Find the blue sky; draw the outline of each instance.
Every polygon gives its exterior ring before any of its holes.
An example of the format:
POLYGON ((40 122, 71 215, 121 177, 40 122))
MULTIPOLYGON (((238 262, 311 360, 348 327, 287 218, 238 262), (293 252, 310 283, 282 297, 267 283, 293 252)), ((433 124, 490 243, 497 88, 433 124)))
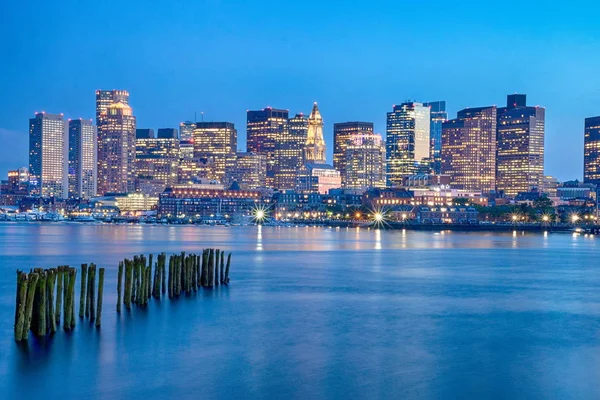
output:
POLYGON ((245 149, 245 110, 271 106, 309 113, 313 101, 318 101, 325 123, 325 135, 331 160, 333 123, 351 120, 373 121, 377 132, 385 134, 385 116, 392 106, 408 99, 420 101, 446 100, 452 119, 461 108, 494 104, 504 105, 506 93, 527 93, 529 103, 546 107, 546 172, 562 180, 582 177, 583 122, 586 116, 600 115, 600 6, 591 1, 558 2, 509 0, 501 2, 465 1, 276 1, 247 2, 235 1, 65 1, 57 2, 36 1, 2 2, 0 13, 0 174, 3 178, 8 169, 27 164, 28 141, 27 124, 34 111, 63 112, 67 118, 94 118, 94 91, 99 88, 129 89, 139 127, 176 127, 179 122, 204 112, 205 120, 227 120, 235 123, 239 134, 238 148, 245 149))

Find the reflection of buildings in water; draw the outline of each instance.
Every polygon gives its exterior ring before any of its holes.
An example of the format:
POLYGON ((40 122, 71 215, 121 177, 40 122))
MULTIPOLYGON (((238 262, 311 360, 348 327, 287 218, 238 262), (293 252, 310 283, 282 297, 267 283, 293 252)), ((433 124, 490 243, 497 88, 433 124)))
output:
POLYGON ((263 240, 262 233, 262 225, 258 225, 257 228, 257 243, 256 250, 262 251, 263 249, 263 245, 262 238, 263 240))
POLYGON ((380 229, 376 229, 375 232, 375 248, 376 250, 380 250, 382 249, 381 238, 381 231, 380 229))

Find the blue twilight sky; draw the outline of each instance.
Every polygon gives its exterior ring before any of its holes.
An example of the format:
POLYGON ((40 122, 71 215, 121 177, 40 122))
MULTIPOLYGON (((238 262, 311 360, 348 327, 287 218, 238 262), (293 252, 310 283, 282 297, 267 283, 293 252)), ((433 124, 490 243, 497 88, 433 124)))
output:
POLYGON ((239 133, 238 147, 245 150, 245 110, 270 106, 308 113, 313 101, 318 101, 325 123, 328 157, 331 161, 332 123, 353 120, 373 121, 377 132, 385 134, 385 118, 392 105, 408 99, 420 101, 446 100, 452 119, 461 108, 494 104, 504 105, 506 93, 526 92, 529 104, 546 106, 546 172, 563 180, 582 176, 583 118, 600 114, 600 5, 595 1, 411 1, 175 1, 2 1, 0 8, 0 175, 3 179, 8 169, 28 164, 28 120, 36 110, 64 114, 68 118, 94 118, 94 90, 99 89, 128 89, 139 127, 176 127, 180 121, 194 118, 194 112, 204 112, 204 119, 234 121, 239 133))

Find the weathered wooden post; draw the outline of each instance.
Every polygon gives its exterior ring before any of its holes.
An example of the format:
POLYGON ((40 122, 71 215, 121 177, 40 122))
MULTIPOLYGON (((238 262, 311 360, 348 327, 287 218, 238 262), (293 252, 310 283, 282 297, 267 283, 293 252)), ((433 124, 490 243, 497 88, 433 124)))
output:
POLYGON ((47 310, 46 312, 47 299, 46 295, 47 271, 42 271, 40 275, 40 280, 38 281, 37 296, 39 296, 37 315, 38 318, 36 326, 36 335, 42 337, 40 336, 45 336, 46 332, 47 325, 46 320, 47 310))
POLYGON ((88 289, 89 291, 90 308, 89 311, 90 321, 94 321, 96 314, 95 305, 96 289, 96 265, 92 263, 89 267, 89 273, 91 285, 88 289))
POLYGON ((61 314, 63 290, 63 286, 64 266, 59 266, 57 270, 57 284, 56 297, 55 318, 55 322, 58 328, 60 326, 61 314))
POLYGON ((221 284, 225 283, 224 282, 224 270, 225 266, 224 261, 225 260, 224 255, 224 251, 222 254, 220 266, 220 273, 219 275, 221 284))
POLYGON ((81 264, 81 273, 80 296, 79 317, 82 318, 85 316, 89 316, 89 310, 86 305, 86 285, 89 285, 89 282, 86 282, 87 268, 87 264, 81 264))
POLYGON ((27 274, 21 271, 17 271, 17 299, 15 320, 14 333, 16 341, 21 341, 23 337, 23 331, 25 323, 25 315, 27 300, 27 294, 29 279, 27 274))
POLYGON ((215 251, 214 249, 210 249, 209 255, 208 268, 208 287, 213 287, 214 269, 215 255, 215 251))
POLYGON ((69 292, 71 277, 70 267, 65 266, 63 277, 63 330, 70 330, 71 323, 69 319, 70 313, 69 292))
POLYGON ((130 310, 131 306, 131 302, 132 280, 133 273, 132 268, 132 264, 131 260, 126 259, 124 260, 125 266, 125 277, 124 298, 124 302, 126 309, 130 310))
POLYGON ((120 261, 118 267, 118 272, 117 293, 117 299, 116 310, 119 314, 121 310, 122 294, 122 290, 123 268, 123 261, 120 261))
POLYGON ((166 290, 166 264, 165 266, 166 260, 166 254, 164 253, 162 253, 163 257, 161 275, 161 291, 163 295, 165 294, 166 290))
POLYGON ((168 284, 168 297, 171 298, 173 297, 173 274, 174 264, 173 260, 174 256, 170 254, 169 259, 169 263, 168 284))
MULTIPOLYGON (((76 323, 75 312, 75 288, 77 269, 74 267, 69 269, 71 274, 69 283, 70 301, 70 329, 74 328, 76 323)), ((94 267, 94 275, 95 273, 95 265, 94 267)))
POLYGON ((105 268, 100 268, 99 271, 98 292, 97 305, 97 316, 95 324, 97 328, 101 326, 102 307, 103 297, 103 292, 104 278, 105 268))
POLYGON ((48 271, 47 286, 47 296, 46 294, 47 301, 46 312, 47 310, 46 316, 47 330, 52 334, 56 332, 56 326, 54 304, 55 300, 54 298, 54 294, 56 275, 56 269, 49 269, 48 271))
POLYGON ((28 340, 29 332, 31 326, 32 318, 33 307, 37 284, 39 277, 39 273, 29 273, 29 281, 27 287, 27 297, 25 309, 25 317, 22 331, 21 340, 28 340))
POLYGON ((229 253, 225 270, 225 276, 224 283, 227 284, 228 284, 230 280, 229 278, 229 274, 231 258, 231 253, 229 253))
POLYGON ((149 254, 149 260, 148 264, 149 268, 148 282, 147 287, 147 297, 146 297, 148 301, 152 295, 153 285, 152 287, 153 279, 152 281, 153 261, 153 254, 149 254))

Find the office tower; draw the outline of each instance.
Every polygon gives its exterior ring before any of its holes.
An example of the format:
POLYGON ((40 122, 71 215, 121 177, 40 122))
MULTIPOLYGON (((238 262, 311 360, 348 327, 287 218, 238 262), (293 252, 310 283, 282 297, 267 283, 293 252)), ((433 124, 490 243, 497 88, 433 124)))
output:
POLYGON ((326 147, 323 135, 323 121, 316 102, 315 101, 312 110, 308 118, 308 126, 307 139, 304 148, 304 162, 314 164, 326 164, 326 147))
POLYGON ((183 160, 189 160, 194 158, 193 132, 196 127, 196 122, 186 121, 180 123, 179 131, 180 147, 180 158, 183 160))
POLYGON ((431 168, 434 174, 441 174, 441 155, 442 133, 442 124, 448 120, 448 115, 446 111, 446 101, 436 101, 424 103, 425 106, 430 108, 430 158, 434 161, 431 168))
POLYGON ((152 196, 156 196, 163 192, 167 187, 172 187, 178 183, 179 163, 180 151, 179 147, 180 143, 178 137, 160 137, 169 135, 161 135, 159 130, 159 138, 140 138, 136 139, 136 157, 135 161, 136 181, 136 189, 140 192, 152 196))
POLYGON ((600 116, 587 118, 585 120, 584 145, 584 169, 583 173, 584 183, 600 184, 600 116))
POLYGON ((141 128, 137 128, 136 131, 136 139, 151 139, 156 137, 155 134, 154 129, 141 128))
POLYGON ((178 130, 174 128, 159 128, 157 134, 157 138, 162 139, 178 139, 178 130))
POLYGON ((66 143, 65 138, 65 128, 63 114, 48 114, 43 112, 36 113, 34 118, 29 120, 29 169, 31 177, 31 193, 38 196, 66 198, 68 194, 68 188, 65 158, 66 143))
POLYGON ((412 175, 418 171, 422 171, 421 165, 429 166, 430 162, 430 109, 421 103, 413 102, 407 102, 398 106, 394 105, 392 112, 387 113, 386 157, 387 181, 388 186, 397 186, 402 185, 404 176, 412 175))
POLYGON ((346 147, 351 138, 357 137, 361 137, 365 135, 373 135, 373 123, 367 122, 345 122, 343 123, 334 123, 334 141, 333 166, 342 174, 342 182, 344 185, 346 174, 345 172, 346 168, 346 147))
POLYGON ((276 152, 277 146, 288 133, 288 123, 289 111, 268 107, 261 110, 247 111, 247 151, 253 153, 266 155, 267 161, 267 187, 271 188, 275 187, 275 178, 277 167, 276 152))
POLYGON ((541 191, 543 187, 544 171, 544 143, 545 121, 545 108, 526 106, 526 95, 522 94, 507 95, 507 107, 498 109, 496 143, 497 148, 496 171, 496 182, 497 190, 503 192, 510 197, 515 197, 518 193, 536 190, 541 191))
POLYGON ((68 194, 70 198, 90 198, 96 196, 97 182, 97 131, 91 120, 76 119, 74 120, 69 120, 68 129, 68 194))
POLYGON ((97 175, 98 179, 97 190, 99 194, 133 192, 135 188, 135 155, 136 119, 129 105, 121 101, 117 101, 106 107, 99 119, 103 123, 98 128, 98 168, 97 175))
POLYGON ((237 132, 233 123, 227 122, 197 122, 193 134, 194 158, 205 158, 211 160, 214 168, 209 179, 215 179, 223 183, 226 175, 226 167, 232 162, 235 157, 237 146, 237 132))
POLYGON ((496 124, 497 110, 495 106, 465 109, 458 112, 457 118, 443 123, 442 134, 442 154, 441 173, 451 176, 451 184, 457 189, 461 189, 488 193, 495 190, 496 186, 495 174, 496 170, 496 124))
POLYGON ((242 190, 252 190, 266 187, 266 166, 267 164, 265 155, 245 152, 238 152, 232 164, 227 167, 227 184, 230 185, 236 182, 242 190))
POLYGON ((96 90, 96 124, 100 140, 102 136, 102 128, 106 120, 106 111, 108 107, 112 104, 116 102, 120 102, 127 105, 129 104, 129 93, 124 90, 96 90))
POLYGON ((284 131, 276 145, 275 156, 274 187, 281 190, 295 190, 298 171, 303 165, 303 150, 307 139, 308 129, 308 122, 304 114, 300 113, 288 120, 288 129, 284 131))
POLYGON ((344 152, 345 157, 342 182, 344 187, 350 189, 355 189, 366 190, 373 187, 382 188, 386 187, 385 161, 385 148, 382 141, 381 135, 375 135, 371 133, 357 135, 352 135, 346 142, 344 152))

